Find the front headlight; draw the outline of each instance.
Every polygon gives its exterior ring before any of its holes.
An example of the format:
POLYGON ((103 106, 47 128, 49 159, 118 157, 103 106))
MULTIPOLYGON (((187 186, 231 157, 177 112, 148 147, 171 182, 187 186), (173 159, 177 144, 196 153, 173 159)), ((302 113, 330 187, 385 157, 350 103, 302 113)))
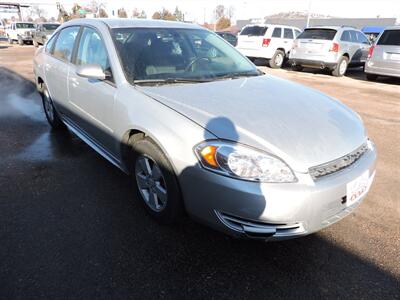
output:
POLYGON ((262 182, 277 183, 288 183, 298 181, 293 172, 286 163, 274 156, 242 145, 218 141, 210 141, 199 144, 195 148, 195 152, 202 166, 205 168, 224 175, 239 179, 262 182))

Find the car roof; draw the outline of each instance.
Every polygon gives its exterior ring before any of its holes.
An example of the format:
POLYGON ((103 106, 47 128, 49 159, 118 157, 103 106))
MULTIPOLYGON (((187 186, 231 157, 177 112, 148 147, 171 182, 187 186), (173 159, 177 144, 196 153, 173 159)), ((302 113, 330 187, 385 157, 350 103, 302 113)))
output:
POLYGON ((173 21, 156 20, 138 19, 132 19, 118 18, 114 19, 108 18, 97 18, 95 19, 75 19, 67 22, 63 24, 74 25, 81 25, 85 24, 90 25, 97 25, 104 24, 111 28, 172 28, 176 28, 199 29, 206 29, 195 24, 173 21))
POLYGON ((327 29, 338 30, 336 31, 343 29, 341 30, 349 29, 353 30, 360 31, 359 29, 351 26, 332 26, 326 25, 328 26, 323 25, 325 26, 313 26, 305 28, 305 30, 308 29, 327 29))
POLYGON ((389 26, 384 29, 385 30, 400 30, 400 25, 396 25, 392 26, 389 26))
POLYGON ((285 27, 298 29, 300 29, 294 26, 287 25, 281 24, 261 23, 255 23, 253 24, 249 24, 244 27, 247 27, 252 26, 269 27, 277 26, 281 27, 285 27))

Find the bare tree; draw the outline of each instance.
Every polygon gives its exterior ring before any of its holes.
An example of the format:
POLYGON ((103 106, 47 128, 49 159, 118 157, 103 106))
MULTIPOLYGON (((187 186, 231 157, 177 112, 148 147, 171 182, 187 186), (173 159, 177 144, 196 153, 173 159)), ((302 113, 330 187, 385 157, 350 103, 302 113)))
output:
POLYGON ((35 17, 40 18, 45 16, 46 14, 46 10, 42 9, 37 5, 36 5, 29 7, 29 17, 33 18, 35 17))
POLYGON ((108 15, 104 8, 100 8, 98 12, 98 16, 101 18, 108 18, 108 15))
POLYGON ((158 11, 153 14, 152 18, 154 19, 158 19, 174 21, 176 20, 176 16, 169 11, 164 8, 163 9, 162 11, 158 11))
POLYGON ((126 10, 124 8, 120 8, 117 13, 119 18, 127 18, 128 16, 126 10))
POLYGON ((215 9, 215 15, 216 19, 220 19, 220 18, 225 16, 225 6, 223 5, 217 5, 215 9))
POLYGON ((174 15, 177 21, 184 21, 184 15, 182 11, 180 10, 179 9, 177 5, 175 9, 174 15))

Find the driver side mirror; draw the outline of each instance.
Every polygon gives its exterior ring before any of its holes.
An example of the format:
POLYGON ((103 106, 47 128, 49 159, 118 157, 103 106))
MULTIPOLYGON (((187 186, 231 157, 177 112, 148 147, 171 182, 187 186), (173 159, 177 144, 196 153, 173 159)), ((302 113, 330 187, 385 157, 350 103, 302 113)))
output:
POLYGON ((83 65, 78 67, 76 71, 76 73, 78 76, 90 79, 103 80, 107 79, 106 78, 106 75, 101 66, 100 65, 92 64, 86 64, 88 65, 83 65))

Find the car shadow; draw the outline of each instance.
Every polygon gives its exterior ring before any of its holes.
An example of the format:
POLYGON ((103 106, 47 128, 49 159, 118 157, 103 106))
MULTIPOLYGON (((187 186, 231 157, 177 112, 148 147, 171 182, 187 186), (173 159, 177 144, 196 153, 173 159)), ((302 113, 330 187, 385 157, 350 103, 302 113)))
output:
MULTIPOLYGON (((9 299, 47 298, 54 299, 97 299, 168 298, 173 299, 196 298, 259 298, 263 299, 300 298, 342 298, 391 299, 398 298, 399 278, 354 251, 350 245, 339 246, 338 237, 328 235, 324 231, 307 237, 283 242, 269 243, 231 238, 207 228, 186 217, 178 224, 167 226, 160 225, 147 215, 141 203, 133 196, 130 178, 117 169, 72 134, 65 132, 56 137, 44 121, 33 118, 20 105, 12 106, 8 112, 0 115, 1 172, 0 177, 0 262, 0 298, 9 299), (17 155, 36 143, 35 159, 29 159, 29 153, 22 158, 17 155), (48 146, 53 152, 43 151, 48 146)), ((41 107, 40 98, 31 89, 33 83, 4 68, 0 68, 0 106, 8 102, 10 95, 17 94, 26 104, 41 107)), ((362 228, 354 227, 355 233, 362 228)))

